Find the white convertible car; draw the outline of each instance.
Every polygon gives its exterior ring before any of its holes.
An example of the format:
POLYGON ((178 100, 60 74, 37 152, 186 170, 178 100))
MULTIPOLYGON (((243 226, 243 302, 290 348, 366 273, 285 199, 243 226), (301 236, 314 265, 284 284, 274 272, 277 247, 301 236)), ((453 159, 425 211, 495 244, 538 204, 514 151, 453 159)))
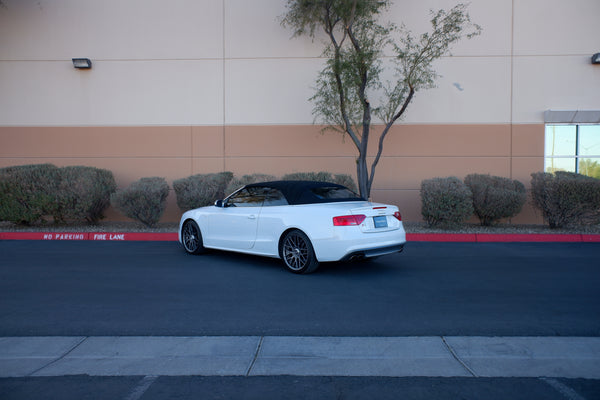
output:
POLYGON ((215 205, 191 210, 184 213, 179 225, 179 241, 189 254, 201 254, 207 249, 225 250, 278 258, 282 259, 287 269, 295 273, 309 273, 316 270, 320 262, 325 262, 374 257, 402 251, 406 238, 400 214, 396 206, 368 202, 352 191, 343 186, 331 183, 303 181, 273 181, 246 185, 223 200, 216 201, 215 205))

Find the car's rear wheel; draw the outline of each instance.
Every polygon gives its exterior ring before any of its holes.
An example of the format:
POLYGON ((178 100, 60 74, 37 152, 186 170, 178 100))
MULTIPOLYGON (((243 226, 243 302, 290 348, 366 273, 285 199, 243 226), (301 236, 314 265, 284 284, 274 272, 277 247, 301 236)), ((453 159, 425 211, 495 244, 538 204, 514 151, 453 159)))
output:
POLYGON ((319 264, 310 241, 306 234, 298 230, 294 230, 287 233, 284 237, 281 243, 281 256, 287 269, 293 273, 304 274, 313 272, 317 269, 319 264))
POLYGON ((181 233, 182 243, 185 250, 190 254, 199 254, 204 253, 205 249, 203 245, 202 235, 198 226, 196 222, 192 220, 188 220, 183 224, 181 233))

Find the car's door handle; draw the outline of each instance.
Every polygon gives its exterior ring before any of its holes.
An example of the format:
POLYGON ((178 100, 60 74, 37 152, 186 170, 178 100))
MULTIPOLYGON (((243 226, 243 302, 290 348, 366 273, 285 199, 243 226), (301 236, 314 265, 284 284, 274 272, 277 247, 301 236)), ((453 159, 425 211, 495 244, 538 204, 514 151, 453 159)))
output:
POLYGON ((256 219, 256 215, 250 215, 249 214, 248 219, 256 219))

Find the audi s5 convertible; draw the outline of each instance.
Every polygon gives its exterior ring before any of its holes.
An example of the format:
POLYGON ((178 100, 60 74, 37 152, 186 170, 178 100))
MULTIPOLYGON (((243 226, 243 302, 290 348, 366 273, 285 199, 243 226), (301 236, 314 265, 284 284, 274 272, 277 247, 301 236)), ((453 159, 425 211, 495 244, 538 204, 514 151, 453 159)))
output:
POLYGON ((200 254, 209 249, 232 251, 282 259, 286 268, 293 273, 310 273, 316 270, 320 262, 326 262, 375 257, 402 251, 406 240, 400 212, 396 206, 369 202, 344 186, 332 183, 304 181, 276 181, 250 184, 239 189, 223 200, 217 200, 214 206, 203 207, 184 212, 179 227, 179 240, 187 253, 200 254))

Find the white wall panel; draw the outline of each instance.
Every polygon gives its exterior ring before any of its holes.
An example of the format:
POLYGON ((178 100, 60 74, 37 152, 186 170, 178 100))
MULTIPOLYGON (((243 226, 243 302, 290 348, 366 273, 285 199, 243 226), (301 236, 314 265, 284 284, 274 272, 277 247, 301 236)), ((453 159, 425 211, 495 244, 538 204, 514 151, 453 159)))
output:
POLYGON ((544 123, 544 112, 549 109, 558 110, 600 110, 600 70, 599 66, 591 64, 588 56, 549 56, 547 57, 516 57, 514 62, 513 119, 515 123, 544 123))
POLYGON ((221 124, 223 119, 222 96, 222 63, 218 61, 120 61, 95 62, 91 70, 76 70, 69 62, 0 62, 0 120, 3 125, 103 125, 196 124, 200 125, 221 124))
POLYGON ((510 123, 510 57, 492 57, 488 58, 476 57, 445 57, 436 63, 435 68, 441 76, 436 83, 436 88, 418 92, 407 112, 406 123, 510 123))
POLYGON ((223 14, 221 1, 175 0, 166 1, 154 0, 105 0, 101 1, 57 0, 36 2, 32 1, 6 0, 8 8, 0 11, 0 60, 69 60, 74 57, 87 57, 93 59, 162 59, 166 58, 189 59, 222 57, 223 14))
MULTIPOLYGON (((473 0, 469 2, 468 11, 472 21, 483 28, 482 34, 470 40, 464 40, 454 45, 451 51, 454 56, 505 56, 510 54, 511 42, 511 32, 512 4, 511 0, 473 0)), ((387 16, 389 20, 397 25, 403 24, 417 36, 431 30, 431 17, 430 10, 436 11, 441 9, 448 10, 460 2, 453 0, 395 0, 387 16)))
POLYGON ((230 58, 254 58, 277 57, 319 57, 322 52, 322 45, 318 40, 312 41, 307 37, 292 38, 292 30, 281 26, 281 17, 286 13, 285 1, 279 0, 225 0, 225 57, 230 58))
MULTIPOLYGON (((323 49, 319 38, 313 41, 306 37, 291 39, 291 29, 280 26, 281 16, 285 14, 285 2, 278 0, 226 0, 225 27, 226 57, 239 58, 270 57, 319 57, 323 49)), ((510 55, 511 37, 511 19, 512 5, 510 0, 477 0, 470 3, 469 12, 473 21, 484 27, 483 34, 475 39, 456 44, 451 52, 455 55, 510 55)), ((386 14, 382 15, 382 21, 391 22, 399 26, 404 24, 417 35, 431 30, 429 10, 449 9, 457 4, 452 0, 427 0, 421 1, 397 0, 386 14)))
POLYGON ((313 94, 313 87, 318 71, 322 68, 321 59, 264 59, 262 60, 230 60, 226 62, 226 93, 225 98, 226 124, 308 124, 314 120, 311 113, 312 105, 308 100, 313 94))
MULTIPOLYGON (((77 0, 28 1, 3 0, 9 7, 0 11, 0 125, 61 125, 236 124, 309 124, 313 122, 311 98, 316 76, 322 65, 321 44, 306 38, 291 39, 291 31, 279 25, 287 2, 280 0, 126 0, 87 1, 77 0), (76 71, 71 64, 71 57, 89 57, 95 63, 91 71, 76 71)), ((437 88, 419 93, 407 113, 407 123, 541 123, 545 109, 600 109, 600 67, 591 65, 589 59, 598 49, 597 19, 600 14, 600 0, 472 0, 469 9, 473 20, 483 26, 483 35, 457 44, 451 57, 440 59, 436 68, 442 76, 437 88)), ((455 0, 395 0, 386 17, 398 24, 404 23, 417 34, 429 29, 428 9, 451 8, 455 0)))
POLYGON ((600 50, 600 36, 598 22, 600 18, 600 0, 515 0, 515 12, 514 39, 515 55, 567 55, 580 54, 590 56, 600 50))

